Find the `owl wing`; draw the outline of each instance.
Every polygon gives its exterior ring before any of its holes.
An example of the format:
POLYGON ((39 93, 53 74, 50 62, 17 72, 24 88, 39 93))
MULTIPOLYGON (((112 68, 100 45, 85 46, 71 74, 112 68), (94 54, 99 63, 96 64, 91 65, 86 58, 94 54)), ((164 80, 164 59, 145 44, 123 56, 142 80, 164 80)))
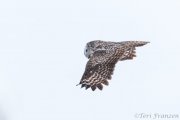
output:
POLYGON ((119 60, 121 61, 128 60, 132 60, 135 56, 136 58, 136 54, 135 47, 132 47, 126 50, 125 51, 122 56, 121 56, 119 60))
POLYGON ((87 89, 91 87, 91 88, 93 91, 97 88, 99 88, 101 90, 103 89, 103 85, 101 84, 108 85, 108 80, 110 80, 114 70, 115 65, 118 61, 120 57, 123 53, 124 51, 117 48, 117 49, 106 51, 108 50, 99 50, 94 52, 92 57, 89 60, 86 65, 85 71, 83 75, 79 84, 81 84, 81 87, 85 87, 87 89))
POLYGON ((120 43, 123 47, 124 48, 124 52, 120 58, 119 60, 121 61, 126 60, 130 60, 134 58, 135 56, 136 58, 136 51, 135 51, 137 46, 138 47, 139 47, 144 45, 150 42, 142 41, 123 41, 125 42, 120 42, 120 43))

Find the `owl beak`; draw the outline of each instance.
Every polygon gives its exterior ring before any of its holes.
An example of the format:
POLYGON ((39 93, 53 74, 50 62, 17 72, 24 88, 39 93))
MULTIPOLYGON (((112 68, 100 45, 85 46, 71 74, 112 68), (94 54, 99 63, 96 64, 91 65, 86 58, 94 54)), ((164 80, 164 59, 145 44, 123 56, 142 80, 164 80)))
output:
POLYGON ((91 53, 88 57, 89 60, 92 55, 91 53))

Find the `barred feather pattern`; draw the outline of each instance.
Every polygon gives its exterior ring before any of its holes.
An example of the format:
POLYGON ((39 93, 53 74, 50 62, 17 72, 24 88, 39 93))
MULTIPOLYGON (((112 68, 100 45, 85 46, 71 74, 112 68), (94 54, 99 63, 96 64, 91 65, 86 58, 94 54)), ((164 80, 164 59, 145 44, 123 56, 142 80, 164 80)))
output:
POLYGON ((86 44, 85 55, 89 60, 86 65, 85 71, 78 85, 81 85, 82 89, 84 86, 86 89, 90 88, 94 91, 97 87, 100 90, 102 90, 104 85, 108 86, 109 84, 108 80, 111 80, 112 75, 116 64, 118 61, 129 60, 136 56, 135 53, 135 47, 143 46, 144 45, 148 43, 149 42, 141 41, 134 41, 114 42, 109 42, 97 40, 96 41, 92 41, 86 44))

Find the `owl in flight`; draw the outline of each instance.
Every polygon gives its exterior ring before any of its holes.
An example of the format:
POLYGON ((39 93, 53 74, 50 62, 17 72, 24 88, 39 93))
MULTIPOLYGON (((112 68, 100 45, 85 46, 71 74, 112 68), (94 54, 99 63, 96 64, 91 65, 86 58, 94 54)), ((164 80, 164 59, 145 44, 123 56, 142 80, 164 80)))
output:
POLYGON ((101 84, 107 85, 109 84, 108 80, 110 80, 114 70, 115 66, 115 65, 118 61, 129 60, 134 59, 132 58, 136 56, 135 48, 144 45, 150 42, 140 41, 129 41, 117 42, 103 41, 99 40, 95 40, 87 43, 84 52, 84 54, 89 60, 86 65, 85 71, 78 85, 81 85, 81 87, 85 87, 86 89, 90 88, 94 91, 97 88, 101 90, 103 89, 103 85, 101 84))

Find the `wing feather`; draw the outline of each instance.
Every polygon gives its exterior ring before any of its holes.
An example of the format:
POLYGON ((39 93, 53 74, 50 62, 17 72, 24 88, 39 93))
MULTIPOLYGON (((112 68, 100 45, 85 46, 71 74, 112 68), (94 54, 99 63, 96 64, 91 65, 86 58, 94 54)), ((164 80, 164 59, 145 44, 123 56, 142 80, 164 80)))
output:
POLYGON ((93 56, 91 57, 87 63, 84 74, 83 75, 79 84, 81 84, 81 87, 85 87, 87 89, 91 87, 91 88, 93 91, 97 88, 101 90, 103 89, 103 85, 102 84, 106 85, 110 85, 109 84, 107 80, 110 80, 114 70, 116 62, 117 63, 119 59, 119 58, 123 53, 124 52, 119 49, 114 50, 116 51, 111 51, 101 50, 94 52, 93 56))

